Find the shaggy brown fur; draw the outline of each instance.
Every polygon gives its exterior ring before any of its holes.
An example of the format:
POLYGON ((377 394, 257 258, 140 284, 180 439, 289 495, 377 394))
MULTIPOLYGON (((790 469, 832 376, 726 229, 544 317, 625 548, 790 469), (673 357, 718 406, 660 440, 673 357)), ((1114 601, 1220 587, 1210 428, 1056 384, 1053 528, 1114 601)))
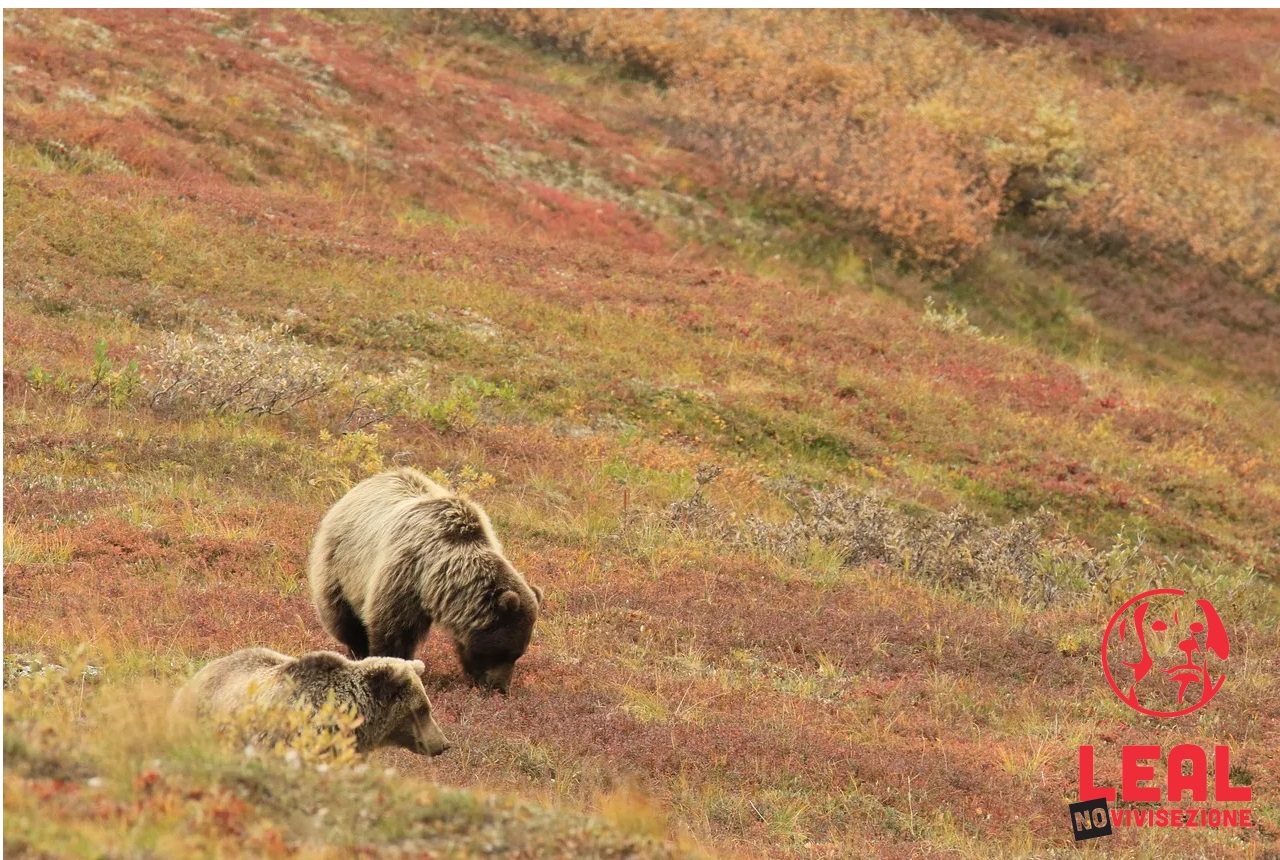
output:
POLYGON ((291 704, 298 701, 318 710, 332 692, 339 706, 352 705, 363 720, 355 731, 357 750, 363 752, 385 746, 399 746, 420 754, 434 756, 443 753, 450 746, 431 714, 431 704, 421 680, 423 663, 381 657, 354 662, 334 652, 311 652, 296 659, 265 648, 249 648, 208 663, 176 694, 172 713, 178 716, 223 716, 253 704, 291 704))
POLYGON ((373 654, 409 659, 434 623, 451 633, 463 669, 477 684, 507 692, 515 662, 528 647, 543 595, 509 563, 484 511, 466 498, 453 494, 415 470, 406 468, 374 476, 358 484, 332 507, 322 521, 310 552, 309 575, 314 602, 323 625, 357 657, 373 654))

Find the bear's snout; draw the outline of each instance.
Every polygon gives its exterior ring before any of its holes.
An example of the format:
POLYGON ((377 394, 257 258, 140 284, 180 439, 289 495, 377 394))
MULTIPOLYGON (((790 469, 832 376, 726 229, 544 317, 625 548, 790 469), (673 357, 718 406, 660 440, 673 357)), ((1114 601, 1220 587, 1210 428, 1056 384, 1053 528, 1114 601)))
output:
POLYGON ((452 744, 446 741, 442 741, 438 746, 427 746, 419 750, 420 754, 433 758, 442 755, 452 748, 452 744))
POLYGON ((417 751, 421 754, 433 757, 440 755, 449 750, 452 746, 435 720, 431 718, 418 738, 417 751))
POLYGON ((505 695, 509 692, 514 667, 513 663, 495 667, 483 672, 477 680, 479 685, 484 688, 497 691, 505 695))

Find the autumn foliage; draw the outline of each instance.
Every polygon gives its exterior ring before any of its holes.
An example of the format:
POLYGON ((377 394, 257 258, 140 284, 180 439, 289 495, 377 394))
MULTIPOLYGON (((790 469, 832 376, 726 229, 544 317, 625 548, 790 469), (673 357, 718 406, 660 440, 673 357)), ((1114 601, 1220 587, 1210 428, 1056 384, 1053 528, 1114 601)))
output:
MULTIPOLYGON (((982 47, 951 25, 916 15, 881 11, 793 12, 535 10, 479 13, 482 20, 563 51, 614 62, 669 86, 664 104, 687 140, 724 159, 742 180, 808 197, 883 235, 901 254, 944 267, 964 263, 985 247, 1002 219, 1031 216, 1039 232, 1070 231, 1098 247, 1122 249, 1137 255, 1174 254, 1201 260, 1272 292, 1280 285, 1280 152, 1273 129, 1237 111, 1196 109, 1178 89, 1156 86, 1104 87, 1072 71, 1062 53, 1035 46, 998 51, 982 47)), ((1120 29, 1133 17, 1122 13, 1082 12, 1079 26, 1120 29)))

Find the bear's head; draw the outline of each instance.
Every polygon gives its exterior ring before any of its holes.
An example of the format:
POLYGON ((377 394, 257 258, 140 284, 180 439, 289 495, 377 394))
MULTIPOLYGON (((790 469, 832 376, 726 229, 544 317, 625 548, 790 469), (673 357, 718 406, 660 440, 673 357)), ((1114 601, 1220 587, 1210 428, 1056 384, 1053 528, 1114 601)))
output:
POLYGON ((506 694, 509 690, 515 662, 527 651, 543 597, 542 589, 519 582, 513 582, 511 587, 495 591, 491 598, 493 602, 491 621, 484 627, 455 637, 455 646, 458 658, 466 674, 479 686, 506 694))
POLYGON ((354 663, 358 669, 371 701, 371 712, 356 732, 358 745, 363 749, 397 745, 420 755, 437 756, 449 749, 450 745, 432 715, 431 704, 422 681, 425 666, 422 661, 391 658, 368 658, 354 663))

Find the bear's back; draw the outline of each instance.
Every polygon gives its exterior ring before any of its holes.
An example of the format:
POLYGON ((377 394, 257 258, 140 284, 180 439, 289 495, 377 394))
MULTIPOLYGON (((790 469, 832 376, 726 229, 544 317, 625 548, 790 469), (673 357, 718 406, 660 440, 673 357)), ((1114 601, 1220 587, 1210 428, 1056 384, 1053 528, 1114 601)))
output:
POLYGON ((305 700, 314 707, 322 706, 332 693, 339 705, 354 704, 361 705, 366 697, 360 686, 359 672, 355 668, 358 664, 335 652, 329 651, 307 653, 279 668, 280 678, 287 683, 296 696, 305 700))
POLYGON ((270 698, 276 695, 280 685, 279 674, 280 668, 293 662, 294 658, 266 648, 248 648, 215 660, 203 667, 180 691, 175 699, 174 710, 186 713, 229 713, 248 704, 253 699, 270 698))
POLYGON ((375 475, 360 482, 347 493, 340 502, 350 501, 358 504, 367 499, 383 505, 400 501, 424 497, 431 498, 443 498, 452 495, 446 489, 419 471, 410 467, 403 467, 375 475))
POLYGON ((395 510, 396 523, 390 539, 398 545, 437 541, 445 545, 472 544, 483 544, 500 553, 501 549, 487 517, 479 506, 461 496, 447 495, 440 497, 419 497, 399 503, 395 510))

